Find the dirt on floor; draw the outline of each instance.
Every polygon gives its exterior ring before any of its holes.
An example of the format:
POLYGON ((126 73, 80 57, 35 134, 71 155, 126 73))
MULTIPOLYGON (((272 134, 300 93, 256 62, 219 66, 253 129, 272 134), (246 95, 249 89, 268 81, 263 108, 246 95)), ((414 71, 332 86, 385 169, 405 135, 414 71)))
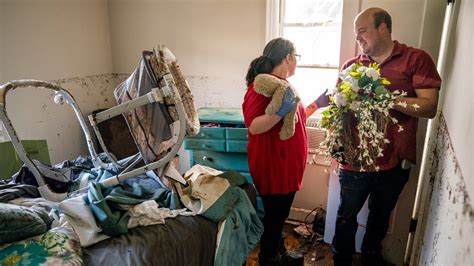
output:
MULTIPOLYGON (((298 234, 294 231, 295 225, 285 224, 284 230, 286 237, 285 244, 288 250, 297 251, 303 253, 305 257, 305 266, 333 266, 332 257, 331 246, 323 241, 323 237, 320 235, 314 233, 310 236, 304 237, 298 234)), ((258 260, 259 246, 257 246, 251 253, 247 261, 246 266, 258 266, 258 260)), ((361 265, 358 256, 355 257, 353 265, 357 266, 361 265)))

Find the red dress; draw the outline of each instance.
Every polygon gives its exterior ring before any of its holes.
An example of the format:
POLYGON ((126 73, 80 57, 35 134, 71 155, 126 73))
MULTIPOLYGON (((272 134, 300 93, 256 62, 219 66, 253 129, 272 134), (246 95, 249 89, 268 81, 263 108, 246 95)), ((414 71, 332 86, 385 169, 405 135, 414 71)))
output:
MULTIPOLYGON (((285 194, 298 191, 301 187, 304 170, 306 165, 308 148, 305 126, 306 122, 305 108, 300 101, 296 114, 298 117, 298 122, 295 126, 295 132, 293 136, 286 140, 280 140, 279 133, 283 123, 281 120, 267 132, 254 135, 248 132, 248 161, 251 176, 260 194, 285 194)), ((247 128, 255 118, 265 114, 265 109, 271 100, 271 97, 266 97, 255 92, 253 82, 249 87, 247 91, 242 105, 245 124, 247 128)))

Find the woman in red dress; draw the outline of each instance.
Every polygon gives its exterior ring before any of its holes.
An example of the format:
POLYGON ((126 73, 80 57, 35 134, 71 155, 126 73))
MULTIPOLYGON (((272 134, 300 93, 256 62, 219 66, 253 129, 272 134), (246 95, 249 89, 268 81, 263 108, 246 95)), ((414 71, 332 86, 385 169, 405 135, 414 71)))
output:
POLYGON ((305 127, 306 121, 306 116, 311 114, 319 107, 327 105, 328 99, 324 92, 314 103, 305 108, 302 103, 296 101, 296 92, 287 81, 290 76, 294 75, 297 63, 298 55, 292 42, 282 38, 276 38, 267 44, 262 55, 251 62, 246 78, 248 87, 242 106, 245 124, 248 129, 248 156, 250 173, 257 188, 262 198, 265 214, 263 221, 264 229, 260 242, 259 265, 303 265, 303 256, 294 252, 288 252, 284 245, 284 237, 282 237, 283 225, 289 214, 295 194, 301 187, 303 175, 306 164, 308 147, 305 127), (265 109, 272 99, 257 93, 254 88, 254 80, 257 75, 263 73, 270 74, 288 83, 281 108, 274 115, 265 114, 265 109), (285 140, 280 139, 279 133, 283 123, 282 118, 293 109, 297 105, 296 115, 298 119, 293 136, 285 140))

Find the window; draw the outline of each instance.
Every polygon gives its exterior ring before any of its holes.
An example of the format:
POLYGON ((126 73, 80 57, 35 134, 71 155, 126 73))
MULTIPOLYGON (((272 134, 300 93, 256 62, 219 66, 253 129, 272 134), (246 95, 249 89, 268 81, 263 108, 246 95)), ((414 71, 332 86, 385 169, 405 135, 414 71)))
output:
POLYGON ((334 87, 337 80, 340 52, 343 0, 267 0, 267 40, 277 37, 283 37, 290 40, 295 44, 297 51, 302 57, 298 64, 295 75, 289 79, 289 80, 298 91, 305 106, 311 102, 326 89, 334 87))

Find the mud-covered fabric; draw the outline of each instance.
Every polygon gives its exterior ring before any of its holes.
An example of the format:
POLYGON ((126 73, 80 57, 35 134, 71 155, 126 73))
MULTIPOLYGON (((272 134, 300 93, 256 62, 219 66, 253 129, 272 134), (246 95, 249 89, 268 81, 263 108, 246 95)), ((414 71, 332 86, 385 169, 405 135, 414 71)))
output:
POLYGON ((50 223, 49 220, 48 213, 34 209, 18 206, 11 204, 0 203, 0 244, 9 243, 15 241, 20 240, 46 232, 50 223))
POLYGON ((216 256, 213 264, 217 266, 224 265, 242 265, 250 253, 257 244, 263 232, 263 225, 260 220, 251 201, 245 191, 239 186, 245 186, 248 182, 246 178, 239 173, 234 171, 230 171, 214 175, 205 173, 196 177, 188 188, 179 191, 183 203, 187 208, 200 215, 215 222, 226 222, 219 230, 220 237, 217 240, 216 256))
POLYGON ((144 105, 133 110, 123 114, 125 118, 131 133, 143 158, 146 163, 150 163, 158 160, 164 157, 169 149, 176 144, 173 140, 170 125, 179 120, 176 106, 180 101, 183 105, 186 118, 182 123, 186 123, 186 134, 191 135, 198 134, 200 126, 198 116, 194 104, 194 99, 188 84, 180 69, 175 56, 166 47, 159 45, 152 51, 144 51, 142 57, 134 71, 125 81, 118 85, 114 91, 114 95, 118 104, 122 104, 151 92, 155 88, 165 88, 164 91, 168 91, 167 95, 163 94, 164 101, 144 105))

